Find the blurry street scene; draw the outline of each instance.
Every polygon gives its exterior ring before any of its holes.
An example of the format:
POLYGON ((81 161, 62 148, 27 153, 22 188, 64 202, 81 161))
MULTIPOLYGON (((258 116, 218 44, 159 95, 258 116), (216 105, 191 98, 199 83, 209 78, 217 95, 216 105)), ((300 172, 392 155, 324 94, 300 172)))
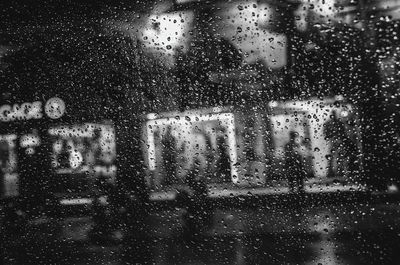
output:
POLYGON ((0 264, 367 264, 400 264, 400 0, 222 0, 100 1, 96 0, 68 1, 6 1, 0 3, 0 264))

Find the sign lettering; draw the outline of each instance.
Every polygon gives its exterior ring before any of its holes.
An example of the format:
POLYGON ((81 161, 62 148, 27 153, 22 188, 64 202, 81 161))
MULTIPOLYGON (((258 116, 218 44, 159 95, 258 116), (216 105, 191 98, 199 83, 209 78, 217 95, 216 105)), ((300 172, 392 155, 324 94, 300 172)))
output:
POLYGON ((21 104, 17 104, 9 105, 7 104, 0 106, 0 122, 10 122, 18 120, 24 120, 39 119, 43 118, 44 112, 50 119, 57 119, 63 116, 65 111, 65 104, 63 100, 59 98, 50 98, 45 104, 45 108, 43 108, 43 104, 41 101, 27 102, 21 104))

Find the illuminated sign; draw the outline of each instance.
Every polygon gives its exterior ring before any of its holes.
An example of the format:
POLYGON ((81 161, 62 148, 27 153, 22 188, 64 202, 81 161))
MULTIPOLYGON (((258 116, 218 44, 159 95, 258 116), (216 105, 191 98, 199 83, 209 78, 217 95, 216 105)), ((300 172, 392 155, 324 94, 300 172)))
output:
POLYGON ((51 98, 46 102, 45 107, 45 112, 48 117, 52 119, 57 119, 63 116, 65 112, 65 104, 63 100, 59 98, 55 97, 53 98, 51 98))
POLYGON ((45 104, 44 110, 43 108, 43 104, 41 101, 27 102, 21 104, 17 104, 9 105, 7 104, 0 106, 0 122, 9 122, 19 120, 24 120, 39 119, 43 118, 43 113, 45 113, 49 118, 53 119, 57 119, 63 116, 65 112, 65 104, 63 100, 59 98, 54 97, 49 99, 45 104))
POLYGON ((96 176, 105 176, 111 179, 115 177, 116 173, 116 167, 115 163, 116 157, 116 144, 114 127, 110 124, 97 124, 87 123, 85 124, 54 127, 49 129, 49 135, 53 136, 52 164, 53 168, 57 174, 72 174, 85 173, 92 174, 96 176))
POLYGON ((22 120, 39 119, 43 117, 42 110, 42 102, 36 101, 37 102, 27 103, 22 103, 21 105, 15 104, 13 106, 9 105, 2 105, 0 108, 0 121, 6 122, 18 120, 22 120))

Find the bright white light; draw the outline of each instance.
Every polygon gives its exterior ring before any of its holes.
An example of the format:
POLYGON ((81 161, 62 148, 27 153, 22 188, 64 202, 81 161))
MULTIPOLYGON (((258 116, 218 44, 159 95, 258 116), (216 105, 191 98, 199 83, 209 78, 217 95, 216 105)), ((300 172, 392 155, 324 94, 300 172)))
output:
POLYGON ((397 193, 399 190, 398 186, 394 184, 390 184, 392 185, 388 185, 388 189, 387 189, 389 193, 397 193))
POLYGON ((77 199, 62 199, 60 202, 60 204, 65 205, 77 205, 86 204, 90 204, 92 203, 92 199, 88 198, 79 198, 77 199))
POLYGON ((341 95, 336 95, 335 98, 335 100, 342 101, 344 100, 344 97, 341 95))
POLYGON ((179 4, 186 3, 201 2, 201 0, 176 0, 176 3, 179 4))
POLYGON ((142 40, 145 46, 152 49, 161 51, 166 54, 174 54, 176 50, 182 46, 185 48, 189 29, 190 23, 193 19, 193 15, 192 12, 177 12, 175 13, 159 14, 150 16, 146 28, 143 32, 142 40))
POLYGON ((260 61, 264 63, 270 68, 275 69, 279 69, 287 64, 287 57, 286 53, 287 45, 287 38, 285 34, 278 34, 268 30, 268 27, 273 26, 276 20, 274 16, 273 6, 269 4, 259 4, 258 1, 239 1, 234 4, 230 3, 223 6, 218 14, 223 19, 217 23, 216 28, 219 34, 226 39, 232 39, 232 43, 245 54, 243 59, 245 63, 252 64, 260 61), (237 31, 238 27, 242 29, 240 32, 237 31), (239 5, 243 7, 242 9, 237 8, 239 5))
POLYGON ((302 9, 304 4, 305 5, 307 10, 310 10, 324 17, 328 17, 333 16, 337 13, 337 9, 335 6, 335 2, 336 4, 337 0, 302 0, 302 4, 301 7, 302 9))
POLYGON ((50 117, 52 119, 57 119, 63 116, 65 112, 66 109, 64 101, 62 99, 55 97, 53 98, 51 98, 46 102, 45 107, 45 112, 49 118, 50 117))
POLYGON ((278 106, 278 103, 276 101, 272 101, 268 103, 269 107, 273 108, 278 106))
POLYGON ((147 119, 152 120, 157 118, 157 114, 153 113, 149 113, 148 115, 147 113, 147 119))
POLYGON ((28 135, 23 135, 20 140, 20 146, 24 148, 28 147, 32 147, 39 146, 40 144, 40 139, 38 135, 32 134, 26 134, 28 135))
POLYGON ((69 159, 70 167, 74 169, 78 168, 83 162, 83 158, 82 153, 76 150, 72 150, 69 156, 69 159))

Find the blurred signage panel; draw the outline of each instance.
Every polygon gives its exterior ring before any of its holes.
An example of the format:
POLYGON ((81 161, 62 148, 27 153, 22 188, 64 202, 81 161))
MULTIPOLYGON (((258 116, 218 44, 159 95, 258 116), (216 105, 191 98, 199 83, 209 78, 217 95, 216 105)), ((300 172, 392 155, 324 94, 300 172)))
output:
POLYGON ((56 174, 66 174, 87 173, 97 176, 101 175, 114 178, 116 173, 115 161, 116 157, 116 144, 114 128, 112 125, 104 124, 98 124, 86 123, 88 124, 54 127, 49 129, 49 135, 52 136, 52 166, 56 174))
POLYGON ((21 120, 42 119, 45 113, 46 116, 52 119, 56 119, 60 118, 64 115, 65 111, 65 104, 63 100, 59 98, 56 97, 48 99, 46 102, 37 101, 31 102, 26 102, 19 104, 15 104, 9 105, 7 104, 0 106, 0 122, 9 122, 21 120))
POLYGON ((53 187, 54 192, 61 194, 78 192, 83 193, 104 192, 110 185, 114 185, 117 172, 115 163, 116 157, 116 143, 114 127, 112 124, 85 123, 85 124, 62 126, 54 127, 49 129, 49 134, 51 138, 52 149, 51 154, 51 163, 54 176, 53 187))
POLYGON ((270 102, 265 109, 242 109, 224 108, 197 110, 185 113, 177 113, 149 114, 144 130, 146 155, 149 170, 147 178, 148 185, 155 191, 169 190, 186 185, 189 174, 195 174, 214 187, 248 187, 265 189, 269 192, 280 190, 286 191, 291 190, 292 182, 290 175, 297 174, 302 177, 304 191, 318 191, 325 189, 337 189, 358 185, 362 167, 360 133, 357 111, 352 105, 333 99, 322 100, 270 102), (293 171, 293 165, 290 161, 296 155, 298 171, 293 171))

